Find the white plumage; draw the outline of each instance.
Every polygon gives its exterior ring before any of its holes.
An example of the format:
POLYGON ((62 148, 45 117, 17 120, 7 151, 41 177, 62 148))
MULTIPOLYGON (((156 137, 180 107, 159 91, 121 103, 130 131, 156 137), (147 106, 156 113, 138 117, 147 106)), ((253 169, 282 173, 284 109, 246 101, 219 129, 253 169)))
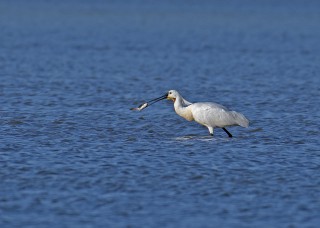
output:
POLYGON ((170 99, 174 101, 174 108, 176 113, 182 117, 189 121, 195 121, 198 123, 207 127, 211 135, 213 135, 213 131, 215 127, 221 128, 227 133, 229 137, 233 137, 224 127, 231 126, 237 126, 248 127, 249 123, 248 119, 242 114, 234 111, 230 111, 225 107, 219 104, 208 102, 192 103, 186 100, 175 90, 170 90, 167 95, 167 99, 170 99))
POLYGON ((189 121, 195 121, 198 123, 207 127, 211 135, 213 135, 214 129, 215 127, 221 128, 227 133, 230 138, 233 135, 224 127, 233 126, 237 126, 248 127, 249 123, 248 119, 242 114, 234 111, 230 111, 225 107, 219 104, 210 102, 206 102, 192 103, 186 100, 175 90, 170 90, 169 92, 162 96, 149 101, 144 103, 137 108, 130 109, 140 111, 149 106, 161 100, 166 99, 173 100, 175 112, 182 117, 189 121))

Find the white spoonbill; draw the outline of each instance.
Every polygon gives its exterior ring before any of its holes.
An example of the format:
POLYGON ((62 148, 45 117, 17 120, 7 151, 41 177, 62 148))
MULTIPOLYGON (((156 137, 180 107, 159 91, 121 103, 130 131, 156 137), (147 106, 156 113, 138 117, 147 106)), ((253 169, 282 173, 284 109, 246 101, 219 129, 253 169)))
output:
POLYGON ((219 104, 211 102, 206 102, 192 103, 186 100, 175 90, 169 90, 165 95, 155 99, 149 101, 141 105, 137 108, 131 110, 141 110, 161 100, 166 99, 173 100, 175 112, 180 116, 184 118, 189 121, 195 121, 198 123, 207 127, 211 136, 213 134, 215 127, 221 128, 227 133, 230 138, 233 135, 224 127, 231 126, 237 126, 248 127, 249 123, 248 119, 242 114, 234 111, 230 111, 225 107, 219 104))

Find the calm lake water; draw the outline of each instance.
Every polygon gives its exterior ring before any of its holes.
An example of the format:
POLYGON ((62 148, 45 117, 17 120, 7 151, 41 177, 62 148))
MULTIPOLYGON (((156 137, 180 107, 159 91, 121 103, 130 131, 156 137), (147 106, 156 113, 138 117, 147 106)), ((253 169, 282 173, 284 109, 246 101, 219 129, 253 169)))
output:
POLYGON ((320 222, 320 160, 319 137, 320 115, 320 56, 319 1, 202 1, 82 1, 0 0, 0 227, 317 227, 320 222), (215 129, 215 137, 210 137, 206 128, 193 122, 188 122, 175 114, 172 102, 162 101, 138 113, 128 110, 146 100, 160 96, 169 89, 177 89, 188 101, 214 101, 246 115, 251 122, 249 129, 238 127, 228 128, 235 138, 229 139, 221 129, 215 129))

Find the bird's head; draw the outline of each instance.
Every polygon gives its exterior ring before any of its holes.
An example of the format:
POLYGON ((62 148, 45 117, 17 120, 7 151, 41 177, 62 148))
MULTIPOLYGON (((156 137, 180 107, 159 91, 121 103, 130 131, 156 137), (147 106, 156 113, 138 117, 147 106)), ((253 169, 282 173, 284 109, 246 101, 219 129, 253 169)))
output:
POLYGON ((167 99, 172 100, 175 102, 176 98, 180 95, 179 94, 176 90, 169 90, 167 95, 167 99))

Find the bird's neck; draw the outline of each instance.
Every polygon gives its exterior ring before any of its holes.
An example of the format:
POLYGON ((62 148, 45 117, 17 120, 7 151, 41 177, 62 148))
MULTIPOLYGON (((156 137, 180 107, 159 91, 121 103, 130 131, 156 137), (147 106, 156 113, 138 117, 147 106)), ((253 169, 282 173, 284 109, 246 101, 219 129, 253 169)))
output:
POLYGON ((186 100, 180 95, 178 96, 177 96, 174 102, 174 105, 175 107, 184 108, 192 104, 192 103, 186 100))
POLYGON ((193 120, 193 116, 191 110, 187 107, 192 104, 192 103, 184 99, 183 97, 179 96, 178 96, 175 101, 174 104, 174 108, 177 114, 186 119, 190 121, 191 121, 193 120))

